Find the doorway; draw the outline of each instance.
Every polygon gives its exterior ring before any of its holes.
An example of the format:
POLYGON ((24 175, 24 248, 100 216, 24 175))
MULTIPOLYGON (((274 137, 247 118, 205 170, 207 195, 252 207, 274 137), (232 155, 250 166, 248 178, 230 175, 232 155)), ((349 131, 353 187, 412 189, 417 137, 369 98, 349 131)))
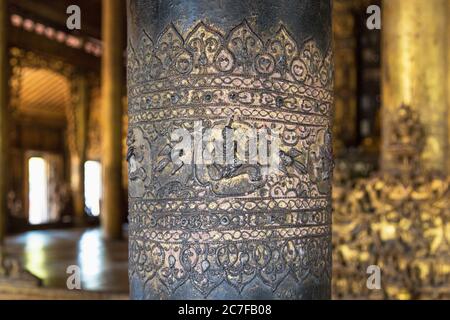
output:
POLYGON ((101 183, 102 181, 101 176, 102 174, 101 163, 97 161, 85 161, 85 206, 87 210, 88 215, 95 217, 98 217, 100 214, 100 207, 102 191, 102 187, 101 183))
POLYGON ((35 225, 44 224, 50 222, 50 218, 48 204, 48 162, 42 157, 30 157, 28 160, 28 168, 29 204, 29 224, 35 225))

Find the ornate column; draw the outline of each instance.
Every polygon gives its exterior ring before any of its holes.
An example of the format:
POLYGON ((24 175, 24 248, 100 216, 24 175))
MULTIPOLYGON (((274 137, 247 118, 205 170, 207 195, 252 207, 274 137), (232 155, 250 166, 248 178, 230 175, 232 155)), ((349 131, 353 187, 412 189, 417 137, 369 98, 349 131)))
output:
POLYGON ((331 41, 331 2, 327 0, 281 0, 277 1, 233 0, 176 0, 168 2, 152 0, 128 0, 129 55, 128 59, 129 115, 128 155, 129 165, 130 277, 131 297, 137 299, 330 299, 331 259, 330 185, 332 164, 331 137, 331 118, 333 99, 332 83, 333 75, 331 41))
POLYGON ((85 174, 84 167, 86 160, 86 153, 88 133, 88 114, 90 99, 88 78, 85 74, 79 74, 74 77, 72 85, 72 102, 70 116, 68 120, 69 134, 69 142, 71 169, 71 187, 73 198, 76 225, 83 225, 85 218, 85 201, 84 192, 85 194, 84 178, 85 174))
POLYGON ((420 122, 424 129, 425 139, 419 162, 421 168, 427 170, 435 170, 445 173, 447 168, 449 139, 448 130, 448 76, 447 72, 448 50, 447 45, 448 33, 447 20, 448 0, 433 0, 429 1, 413 0, 404 1, 400 0, 383 1, 382 50, 382 101, 383 105, 382 118, 382 168, 388 171, 398 171, 404 164, 396 161, 396 154, 402 151, 397 146, 401 141, 391 141, 398 124, 391 119, 402 118, 405 109, 400 107, 407 104, 418 116, 420 122))
POLYGON ((5 235, 6 229, 7 207, 7 203, 9 168, 8 160, 9 156, 8 113, 8 106, 9 86, 8 82, 9 78, 9 72, 8 37, 9 18, 7 1, 0 1, 0 85, 0 255, 2 254, 1 249, 5 235))
POLYGON ((123 66, 124 62, 123 55, 123 24, 124 14, 123 1, 119 0, 103 0, 102 4, 103 8, 102 16, 103 20, 102 26, 103 38, 102 77, 102 145, 103 189, 102 210, 101 217, 104 234, 107 239, 117 239, 121 237, 122 215, 122 161, 122 118, 123 66))

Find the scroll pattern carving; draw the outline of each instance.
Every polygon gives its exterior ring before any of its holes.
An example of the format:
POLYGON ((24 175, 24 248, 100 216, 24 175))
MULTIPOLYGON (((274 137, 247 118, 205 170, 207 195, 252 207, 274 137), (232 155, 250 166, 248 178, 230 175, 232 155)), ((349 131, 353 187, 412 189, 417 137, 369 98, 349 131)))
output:
POLYGON ((138 43, 129 43, 128 51, 129 107, 128 159, 129 163, 130 278, 137 277, 150 288, 163 288, 168 298, 185 286, 190 286, 205 299, 221 286, 229 285, 245 297, 245 290, 256 282, 270 290, 275 298, 299 298, 306 293, 299 289, 301 284, 308 284, 310 298, 319 297, 317 287, 327 287, 331 277, 331 236, 330 181, 332 168, 330 118, 332 102, 332 52, 322 53, 313 41, 297 44, 283 25, 269 40, 262 40, 245 21, 227 33, 200 22, 184 37, 170 24, 155 42, 144 30, 138 43), (171 157, 175 142, 170 134, 179 127, 193 132, 197 120, 202 120, 203 128, 251 128, 279 134, 281 141, 279 172, 273 175, 262 175, 261 164, 207 167, 190 163, 176 164, 171 157))

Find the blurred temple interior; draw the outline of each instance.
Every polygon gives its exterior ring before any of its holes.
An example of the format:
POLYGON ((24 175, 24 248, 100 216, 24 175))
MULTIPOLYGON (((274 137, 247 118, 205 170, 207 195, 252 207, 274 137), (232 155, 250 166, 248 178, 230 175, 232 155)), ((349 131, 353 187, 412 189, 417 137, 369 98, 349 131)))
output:
MULTIPOLYGON (((122 10, 115 11, 98 0, 0 0, 0 7, 0 222, 0 299, 128 299, 127 176, 126 17, 125 0, 122 10), (75 3, 80 6, 82 14, 82 30, 68 31, 66 8, 75 3), (67 290, 68 266, 80 267, 82 290, 67 290), (124 63, 111 64, 110 59, 124 63)), ((335 77, 334 89, 335 99, 333 138, 335 161, 333 185, 333 264, 332 291, 334 299, 450 299, 450 130, 450 0, 333 0, 333 22, 335 77), (381 290, 371 290, 366 286, 367 268, 373 264, 382 269, 381 290), (371 5, 381 6, 382 30, 367 28, 367 8, 371 5)))

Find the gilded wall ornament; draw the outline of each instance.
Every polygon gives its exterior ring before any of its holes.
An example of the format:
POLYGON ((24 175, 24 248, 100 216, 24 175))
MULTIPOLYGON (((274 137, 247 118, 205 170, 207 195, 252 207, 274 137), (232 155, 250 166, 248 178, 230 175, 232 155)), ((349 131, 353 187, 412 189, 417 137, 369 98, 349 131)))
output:
POLYGON ((401 105, 391 120, 392 131, 390 136, 386 137, 385 144, 398 169, 373 174, 364 179, 351 179, 347 170, 336 170, 335 178, 333 182, 333 294, 336 299, 448 299, 450 295, 450 257, 449 253, 450 235, 450 179, 423 169, 420 165, 420 156, 427 135, 417 113, 407 105, 401 105), (364 271, 371 265, 379 266, 382 271, 381 290, 370 290, 365 286, 368 276, 364 271))

